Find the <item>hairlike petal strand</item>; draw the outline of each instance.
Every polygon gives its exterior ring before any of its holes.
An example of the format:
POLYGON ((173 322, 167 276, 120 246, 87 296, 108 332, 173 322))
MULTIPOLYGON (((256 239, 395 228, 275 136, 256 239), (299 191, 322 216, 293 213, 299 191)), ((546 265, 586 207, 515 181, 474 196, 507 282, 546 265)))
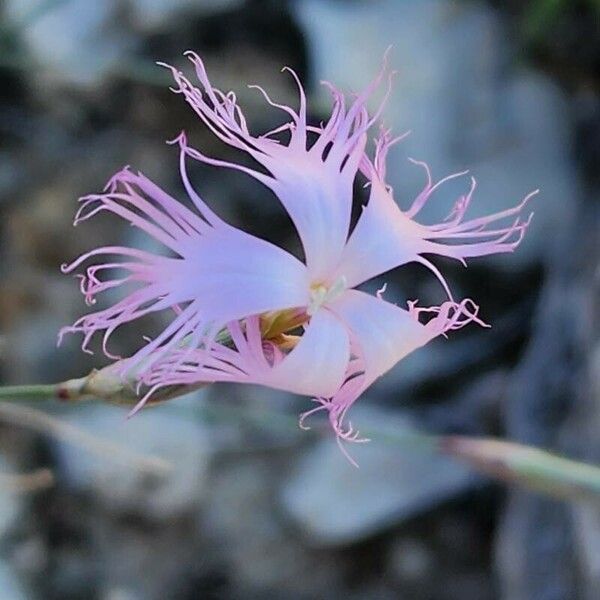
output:
POLYGON ((101 256, 112 255, 120 259, 91 265, 81 277, 81 290, 90 305, 99 293, 131 283, 142 285, 111 307, 84 316, 61 331, 59 340, 65 333, 80 332, 84 335, 84 350, 95 332, 103 332, 103 350, 112 357, 106 346, 108 339, 118 327, 150 313, 170 308, 176 310, 176 317, 165 330, 139 350, 129 362, 130 366, 162 353, 172 352, 186 340, 189 349, 209 342, 219 329, 231 321, 263 312, 304 306, 308 301, 308 275, 303 263, 280 248, 228 225, 209 210, 193 190, 182 165, 182 177, 199 214, 194 213, 141 175, 125 169, 110 180, 106 193, 86 197, 76 219, 78 223, 103 210, 117 214, 163 244, 173 256, 163 256, 116 246, 92 250, 62 269, 70 273, 84 262, 101 256))
POLYGON ((305 92, 296 74, 288 68, 298 87, 300 102, 298 111, 273 101, 261 87, 255 86, 263 95, 269 104, 282 110, 291 120, 274 130, 289 132, 289 141, 284 143, 271 138, 272 132, 259 136, 252 136, 246 126, 246 122, 233 94, 225 94, 211 85, 202 60, 192 52, 187 54, 194 66, 200 87, 196 86, 177 69, 166 65, 172 72, 177 86, 172 90, 182 95, 210 130, 224 143, 247 153, 267 170, 269 175, 242 165, 209 157, 188 145, 185 137, 178 138, 179 144, 191 158, 212 165, 240 170, 254 177, 273 191, 289 214, 301 238, 308 268, 313 279, 326 279, 339 261, 348 235, 352 202, 352 186, 365 149, 367 129, 372 126, 380 111, 371 119, 366 112, 366 103, 381 83, 387 71, 386 64, 372 82, 346 109, 344 96, 337 91, 333 93, 334 104, 329 122, 321 129, 308 126, 305 92), (317 138, 309 147, 307 135, 310 130, 317 138))
POLYGON ((322 409, 328 411, 331 424, 340 441, 360 442, 364 440, 352 426, 344 424, 348 410, 365 389, 402 359, 435 338, 449 331, 458 329, 472 322, 487 326, 478 317, 478 307, 470 300, 465 300, 460 303, 446 302, 439 307, 417 308, 415 303, 409 303, 409 309, 405 310, 381 299, 357 290, 350 290, 332 303, 331 309, 348 327, 355 359, 349 363, 346 380, 335 395, 329 398, 316 398, 321 406, 305 414, 302 420, 309 414, 322 409), (433 315, 426 323, 420 323, 420 317, 425 314, 433 315))
POLYGON ((150 393, 143 398, 137 410, 142 406, 156 389, 169 385, 195 385, 199 383, 223 381, 258 384, 303 395, 332 396, 339 390, 344 380, 350 357, 350 346, 347 330, 337 317, 328 311, 324 310, 319 312, 311 319, 297 345, 287 354, 282 353, 277 346, 261 339, 258 316, 249 317, 241 321, 231 321, 227 327, 234 344, 233 348, 212 340, 208 347, 179 348, 154 363, 153 370, 143 373, 143 383, 150 387, 150 393))
POLYGON ((466 174, 466 172, 451 175, 434 184, 428 167, 425 163, 411 161, 425 169, 427 177, 426 185, 407 211, 402 211, 393 199, 390 188, 383 180, 385 169, 383 161, 390 145, 394 142, 384 130, 377 144, 377 153, 375 165, 365 156, 361 162, 361 168, 370 181, 371 190, 369 199, 346 246, 343 257, 336 271, 336 276, 345 275, 351 288, 389 270, 411 262, 418 262, 429 268, 441 282, 451 300, 452 296, 444 278, 434 265, 427 260, 423 255, 432 254, 454 258, 464 264, 467 258, 514 251, 521 242, 531 220, 531 214, 523 220, 520 216, 527 203, 538 191, 531 192, 516 206, 485 217, 463 220, 477 183, 472 177, 469 192, 457 199, 446 220, 440 224, 430 225, 422 224, 413 219, 432 195, 446 181, 466 174), (506 223, 499 226, 494 226, 498 222, 506 223))

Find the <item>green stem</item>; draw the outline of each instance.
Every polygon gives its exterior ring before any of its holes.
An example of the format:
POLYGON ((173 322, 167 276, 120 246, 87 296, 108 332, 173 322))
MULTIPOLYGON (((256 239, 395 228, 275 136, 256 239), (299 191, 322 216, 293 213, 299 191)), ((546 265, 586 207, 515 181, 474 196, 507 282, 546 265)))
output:
POLYGON ((59 397, 58 388, 58 384, 38 384, 36 385, 26 385, 4 386, 0 386, 0 399, 7 400, 37 400, 54 399, 59 397))

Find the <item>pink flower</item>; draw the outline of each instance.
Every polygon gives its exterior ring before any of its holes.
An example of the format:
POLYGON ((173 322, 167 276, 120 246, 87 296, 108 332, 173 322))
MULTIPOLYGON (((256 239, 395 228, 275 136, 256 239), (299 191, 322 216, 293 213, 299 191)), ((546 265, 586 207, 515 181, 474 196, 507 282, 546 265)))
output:
POLYGON ((385 67, 366 89, 348 104, 343 94, 326 82, 334 100, 330 118, 318 128, 307 124, 305 92, 293 71, 301 99, 298 110, 274 103, 260 87, 267 102, 285 112, 288 120, 276 130, 259 136, 251 135, 233 91, 226 94, 212 87, 199 56, 188 52, 201 87, 196 87, 181 72, 169 66, 180 93, 219 140, 250 155, 265 171, 211 158, 190 146, 183 132, 174 142, 179 145, 181 178, 195 209, 190 210, 142 175, 126 168, 111 179, 102 194, 83 197, 75 225, 104 210, 113 212, 162 243, 171 255, 157 255, 128 247, 108 246, 92 250, 62 269, 69 273, 88 260, 106 256, 119 257, 88 267, 81 279, 81 290, 90 305, 98 293, 130 283, 138 284, 131 293, 111 307, 84 316, 60 332, 82 332, 84 351, 95 332, 103 332, 103 350, 110 357, 107 340, 120 325, 152 312, 172 308, 176 313, 167 328, 124 363, 149 390, 134 410, 138 410, 156 389, 169 385, 224 381, 259 384, 313 397, 318 406, 302 416, 326 409, 338 440, 364 441, 344 420, 349 407, 370 384, 408 354, 435 338, 472 321, 484 325, 472 300, 455 301, 442 275, 423 255, 435 254, 460 259, 515 250, 529 224, 518 217, 530 194, 519 205, 488 217, 463 220, 475 187, 474 179, 467 194, 459 198, 444 223, 424 226, 414 218, 444 180, 434 184, 426 164, 427 184, 406 211, 397 206, 385 181, 385 157, 394 141, 386 130, 379 135, 372 161, 365 152, 368 131, 378 119, 382 108, 370 117, 365 104, 386 76, 385 67), (305 263, 270 243, 228 225, 195 193, 186 171, 186 159, 244 171, 272 190, 289 214, 302 240, 305 263), (353 288, 377 275, 409 262, 424 263, 441 281, 449 298, 438 307, 420 308, 412 301, 406 309, 353 288), (370 197, 353 232, 349 235, 353 185, 359 170, 370 184, 370 197))

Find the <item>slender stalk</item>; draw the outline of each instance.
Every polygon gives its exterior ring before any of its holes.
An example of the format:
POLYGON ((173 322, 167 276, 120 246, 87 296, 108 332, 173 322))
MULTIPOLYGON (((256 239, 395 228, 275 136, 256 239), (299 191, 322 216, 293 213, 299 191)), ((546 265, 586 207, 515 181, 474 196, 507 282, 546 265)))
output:
MULTIPOLYGON (((510 441, 454 436, 437 436, 419 432, 363 431, 376 443, 388 443, 400 451, 404 448, 426 453, 442 453, 467 463, 470 467, 494 478, 522 485, 535 491, 568 499, 586 499, 600 502, 600 467, 567 459, 533 447, 525 446, 510 441)), ((106 442, 98 443, 58 422, 51 421, 37 413, 22 413, 33 409, 10 404, 30 400, 56 399, 70 404, 92 399, 130 407, 136 405, 143 392, 136 389, 134 372, 124 381, 115 364, 99 370, 94 370, 86 376, 56 384, 0 387, 0 416, 3 420, 26 420, 32 427, 51 431, 73 442, 104 455, 122 455, 106 442), (17 419, 12 410, 19 410, 17 419)), ((248 407, 233 407, 215 404, 204 407, 205 418, 211 419, 248 422, 256 425, 289 430, 297 427, 297 420, 290 416, 248 407)), ((155 404, 186 394, 202 386, 168 386, 157 391, 148 403, 155 404)), ((317 434, 322 432, 321 426, 317 425, 317 434)), ((139 462, 137 456, 129 461, 139 462)))
POLYGON ((55 399, 59 397, 59 384, 38 384, 36 385, 24 385, 6 386, 0 387, 0 399, 12 401, 25 400, 40 400, 55 399))
POLYGON ((508 441, 489 438, 475 438, 460 436, 446 436, 439 438, 439 451, 465 462, 475 469, 496 479, 519 484, 538 492, 570 500, 585 499, 600 503, 600 466, 576 461, 537 448, 508 441))

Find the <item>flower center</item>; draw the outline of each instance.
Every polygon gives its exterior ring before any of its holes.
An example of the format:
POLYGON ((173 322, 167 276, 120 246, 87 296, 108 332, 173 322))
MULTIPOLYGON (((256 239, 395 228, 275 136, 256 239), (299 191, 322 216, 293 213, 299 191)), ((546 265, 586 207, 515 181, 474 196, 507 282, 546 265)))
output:
POLYGON ((281 335, 297 328, 306 323, 308 319, 304 308, 296 308, 294 309, 288 309, 280 311, 272 311, 265 313, 260 316, 260 323, 261 337, 266 340, 271 340, 277 338, 281 335))
POLYGON ((343 276, 339 276, 332 285, 328 286, 323 283, 318 283, 311 286, 310 298, 310 302, 307 308, 306 313, 310 316, 314 315, 319 308, 325 304, 334 300, 342 294, 347 288, 347 279, 343 276))

